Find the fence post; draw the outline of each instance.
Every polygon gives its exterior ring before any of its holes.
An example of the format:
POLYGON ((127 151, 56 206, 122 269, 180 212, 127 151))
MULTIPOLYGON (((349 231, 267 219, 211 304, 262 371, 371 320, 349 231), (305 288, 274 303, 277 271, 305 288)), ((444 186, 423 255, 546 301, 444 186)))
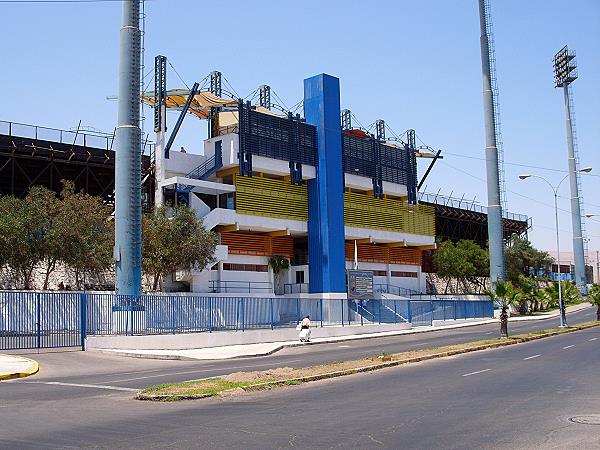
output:
POLYGON ((175 334, 175 298, 177 297, 173 296, 171 298, 171 309, 172 321, 171 319, 172 334, 175 334))
POLYGON ((131 330, 131 334, 129 335, 133 336, 134 334, 134 313, 135 301, 135 297, 131 297, 130 300, 130 311, 129 309, 130 314, 131 330))
POLYGON ((446 318, 446 307, 447 303, 444 299, 444 301, 442 301, 443 309, 442 307, 443 311, 443 319, 445 322, 446 318))
POLYGON ((242 331, 245 331, 245 298, 242 298, 241 301, 242 309, 241 313, 242 319, 242 331))
POLYGON ((212 332, 212 298, 210 297, 208 298, 209 310, 209 332, 212 332))
POLYGON ((36 332, 37 338, 36 342, 38 351, 41 347, 41 310, 40 294, 36 292, 36 332))
POLYGON ((408 304, 407 309, 407 317, 408 321, 411 325, 412 327, 412 306, 410 298, 408 301, 407 299, 408 304))
POLYGON ((430 313, 431 311, 430 320, 430 327, 433 323, 434 311, 434 304, 433 300, 430 299, 430 313))
POLYGON ((380 300, 378 308, 379 308, 379 324, 381 324, 381 311, 383 300, 380 300))
POLYGON ((340 299, 341 305, 341 325, 344 326, 344 314, 343 299, 340 299))
POLYGON ((359 306, 360 310, 359 313, 361 322, 361 326, 363 326, 363 314, 364 310, 363 301, 361 298, 359 301, 359 306))
POLYGON ((80 331, 81 347, 82 351, 85 351, 85 340, 87 336, 87 296, 84 291, 80 296, 80 331))
POLYGON ((397 300, 394 300, 394 323, 397 323, 397 300))
POLYGON ((323 328, 323 300, 321 297, 320 302, 320 318, 321 328, 323 328))
POLYGON ((273 320, 274 319, 273 314, 273 298, 271 298, 270 301, 270 315, 271 327, 272 331, 274 329, 273 320))

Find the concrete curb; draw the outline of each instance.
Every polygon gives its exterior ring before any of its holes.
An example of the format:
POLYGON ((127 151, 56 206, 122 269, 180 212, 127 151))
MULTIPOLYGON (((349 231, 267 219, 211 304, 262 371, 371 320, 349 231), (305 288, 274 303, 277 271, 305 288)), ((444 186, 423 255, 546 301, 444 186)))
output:
POLYGON ((20 358, 25 359, 32 362, 32 368, 28 371, 22 372, 4 373, 0 373, 0 381, 20 378, 24 378, 36 374, 39 370, 39 363, 36 361, 29 358, 19 357, 20 358))
MULTIPOLYGON (((267 390, 277 387, 298 383, 303 383, 334 378, 355 374, 369 372, 381 369, 446 357, 478 351, 503 347, 519 344, 540 339, 573 332, 600 326, 600 322, 571 327, 563 331, 555 331, 544 333, 534 336, 519 338, 509 338, 505 341, 494 343, 479 345, 463 349, 452 350, 438 353, 399 360, 379 363, 368 366, 343 370, 310 376, 287 379, 267 382, 236 389, 248 392, 267 390)), ((161 401, 169 401, 188 400, 205 398, 217 396, 230 392, 232 390, 226 390, 216 394, 176 395, 152 394, 138 393, 135 398, 140 400, 161 401)))

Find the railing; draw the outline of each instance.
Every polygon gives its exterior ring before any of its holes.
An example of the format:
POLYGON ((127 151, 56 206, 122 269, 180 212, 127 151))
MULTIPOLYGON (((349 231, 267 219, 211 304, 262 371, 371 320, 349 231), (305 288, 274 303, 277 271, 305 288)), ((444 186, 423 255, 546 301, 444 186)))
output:
MULTIPOLYGON (((0 134, 6 135, 10 137, 16 137, 29 138, 72 145, 108 150, 113 150, 114 138, 114 134, 105 133, 98 131, 81 130, 75 131, 58 129, 40 126, 7 121, 0 121, 0 134)), ((154 152, 154 144, 144 140, 144 154, 152 155, 154 152)))
POLYGON ((210 290, 215 293, 252 293, 256 292, 261 293, 273 293, 273 286, 271 282, 247 281, 211 280, 209 283, 210 290))
POLYGON ((284 294, 289 294, 308 293, 309 291, 309 284, 307 283, 291 283, 287 284, 288 283, 284 284, 284 294))
POLYGON ((401 296, 410 297, 413 295, 417 295, 421 294, 421 292, 407 288, 386 284, 374 284, 374 292, 384 293, 401 296))
MULTIPOLYGON (((422 202, 436 204, 480 213, 487 214, 487 207, 483 206, 472 201, 450 197, 444 195, 421 192, 419 195, 419 202, 422 202)), ((528 216, 520 214, 513 213, 503 210, 502 216, 506 219, 530 223, 528 216)))
POLYGON ((144 295, 137 297, 121 296, 109 293, 63 292, 0 292, 0 350, 84 346, 86 336, 103 335, 136 335, 177 334, 182 333, 293 327, 308 314, 314 327, 334 326, 411 323, 415 325, 431 325, 433 320, 446 320, 493 317, 493 304, 489 301, 427 300, 357 300, 335 299, 327 300, 306 298, 212 297, 196 295, 144 295))
POLYGON ((187 178, 197 179, 200 180, 204 179, 215 171, 219 169, 223 165, 222 160, 222 151, 219 147, 215 149, 215 154, 209 158, 201 164, 186 175, 187 178))

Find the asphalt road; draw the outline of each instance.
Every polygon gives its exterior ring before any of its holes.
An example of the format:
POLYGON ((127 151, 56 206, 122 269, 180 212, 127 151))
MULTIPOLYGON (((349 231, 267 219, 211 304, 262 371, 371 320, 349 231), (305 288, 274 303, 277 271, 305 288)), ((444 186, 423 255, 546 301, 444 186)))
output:
MULTIPOLYGON (((83 352, 76 350, 36 353, 27 355, 40 362, 40 373, 26 383, 57 382, 75 384, 110 386, 121 388, 142 389, 150 385, 216 376, 238 371, 263 370, 274 367, 297 367, 372 356, 384 352, 393 353, 417 349, 433 348, 441 346, 497 337, 499 333, 498 323, 447 330, 406 335, 286 348, 270 356, 213 361, 165 361, 124 357, 95 352, 83 352)), ((559 326, 558 318, 509 323, 509 332, 514 334, 559 326)), ((583 322, 595 319, 595 308, 590 307, 568 315, 569 323, 583 322)), ((77 396, 87 394, 76 386, 72 386, 67 395, 77 396)), ((4 396, 6 391, 0 384, 0 401, 4 396)), ((20 391, 22 388, 14 388, 10 391, 20 391)))
MULTIPOLYGON (((154 367, 125 373, 121 366, 126 359, 102 356, 103 366, 98 367, 100 355, 89 353, 41 355, 45 358, 60 357, 75 361, 76 374, 68 377, 63 369, 51 365, 40 376, 0 384, 0 448, 62 448, 85 447, 118 448, 233 448, 256 449, 297 447, 308 448, 507 448, 515 449, 536 448, 600 448, 600 425, 582 425, 568 421, 573 415, 600 414, 600 396, 597 382, 600 371, 600 328, 586 330, 500 349, 484 351, 364 374, 231 398, 173 403, 140 402, 131 399, 132 391, 114 389, 138 387, 153 383, 169 369, 186 378, 206 376, 209 372, 181 374, 195 368, 190 362, 137 360, 139 364, 152 363, 154 367), (85 378, 105 385, 80 386, 85 378)), ((307 353, 291 354, 300 351, 326 353, 321 346, 308 346, 274 358, 202 363, 195 370, 230 371, 237 364, 272 364, 301 355, 305 364, 311 361, 307 353)), ((416 335, 429 343, 445 332, 416 335)), ((485 326, 466 329, 473 333, 487 333, 485 326)), ((362 345, 376 345, 380 340, 362 341, 362 345)), ((374 350, 358 346, 356 352, 374 350)), ((588 309, 579 314, 584 318, 588 309)), ((577 322, 575 313, 570 321, 577 322)))

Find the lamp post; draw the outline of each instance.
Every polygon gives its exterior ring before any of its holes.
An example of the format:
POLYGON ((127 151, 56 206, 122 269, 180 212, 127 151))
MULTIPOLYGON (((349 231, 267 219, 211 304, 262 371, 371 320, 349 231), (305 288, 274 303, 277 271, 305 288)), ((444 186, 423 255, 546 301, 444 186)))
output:
MULTIPOLYGON (((560 249, 559 231, 558 212, 557 200, 558 196, 558 189, 562 183, 570 174, 565 175, 555 187, 545 178, 541 176, 533 174, 525 174, 519 175, 519 179, 524 180, 528 178, 539 178, 548 184, 552 190, 554 195, 555 222, 556 232, 557 259, 558 269, 558 286, 559 300, 560 322, 560 327, 566 327, 567 325, 565 309, 562 297, 561 274, 560 249)), ((579 170, 582 173, 588 173, 593 169, 590 167, 586 167, 579 170)))
MULTIPOLYGON (((599 282, 600 282, 600 260, 599 255, 600 251, 596 250, 596 262, 595 260, 596 266, 596 275, 595 279, 599 282)), ((599 214, 586 214, 586 218, 590 218, 599 216, 597 215, 599 214)), ((594 277, 593 280, 591 281, 594 281, 594 277)))

